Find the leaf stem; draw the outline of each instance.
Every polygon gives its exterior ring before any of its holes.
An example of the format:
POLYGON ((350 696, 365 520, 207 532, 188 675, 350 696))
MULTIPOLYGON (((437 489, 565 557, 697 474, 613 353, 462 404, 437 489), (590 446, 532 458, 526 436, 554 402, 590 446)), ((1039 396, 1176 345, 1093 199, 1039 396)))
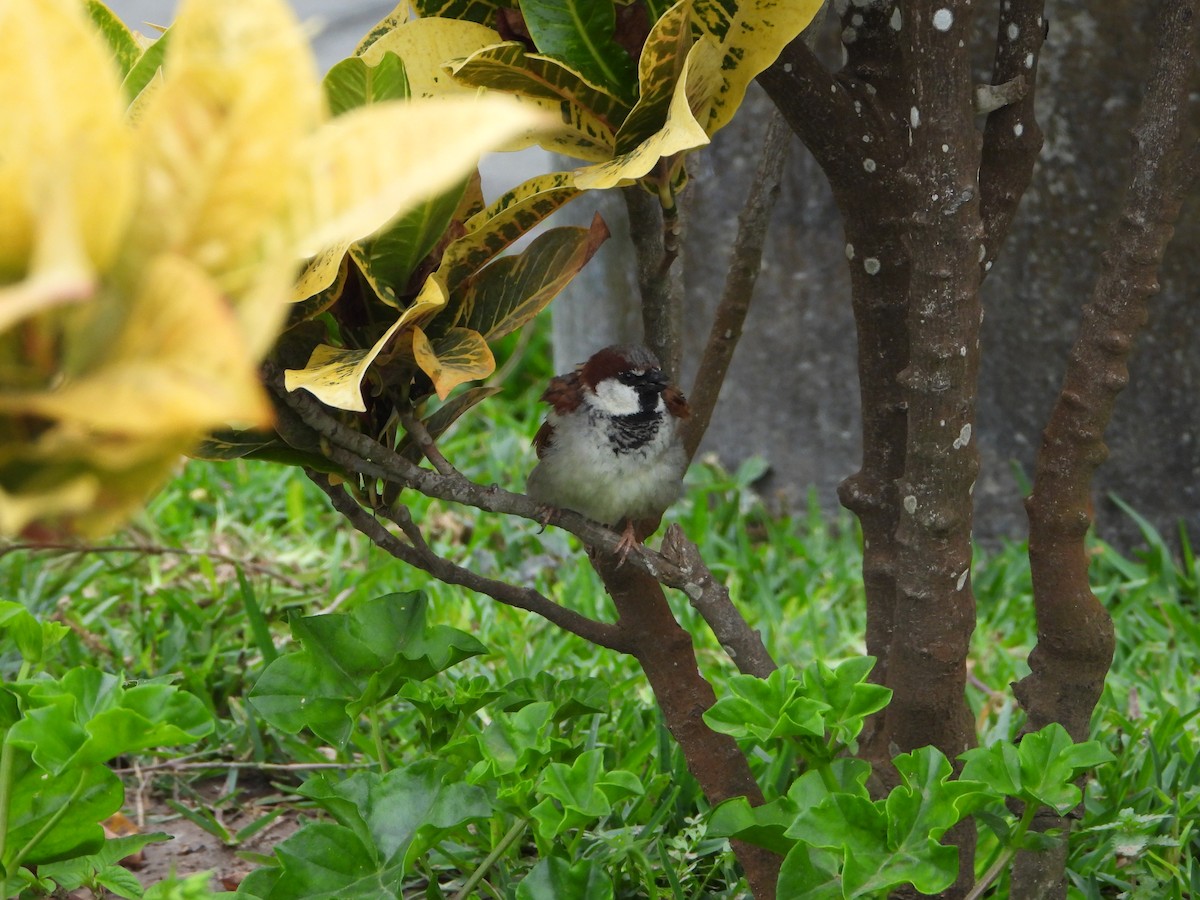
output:
POLYGON ((1000 876, 1008 864, 1017 853, 1020 848, 1023 839, 1029 830, 1039 807, 1037 803, 1031 803, 1027 802, 1021 819, 1016 830, 1008 844, 1003 850, 995 861, 965 896, 963 900, 978 900, 983 894, 1000 876))
POLYGON ((38 831, 15 856, 11 864, 12 869, 18 868, 22 859, 50 832, 67 813, 82 792, 86 779, 86 769, 81 769, 77 783, 68 799, 64 802, 38 831))
POLYGON ((390 762, 383 741, 382 731, 379 722, 379 707, 374 705, 368 718, 370 723, 372 736, 380 768, 381 774, 387 774, 391 768, 390 762))
POLYGON ((468 878, 461 889, 454 896, 453 900, 465 900, 484 877, 491 867, 524 832, 528 824, 528 820, 524 818, 519 818, 468 878))

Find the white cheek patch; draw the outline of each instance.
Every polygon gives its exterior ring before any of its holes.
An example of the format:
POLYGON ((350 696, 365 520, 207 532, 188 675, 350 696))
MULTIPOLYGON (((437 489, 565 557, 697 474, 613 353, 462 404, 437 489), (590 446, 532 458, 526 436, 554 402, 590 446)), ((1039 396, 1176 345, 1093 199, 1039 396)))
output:
POLYGON ((601 411, 611 416, 621 416, 634 414, 640 411, 640 402, 638 394, 631 386, 623 384, 615 378, 604 379, 596 388, 593 405, 601 411))

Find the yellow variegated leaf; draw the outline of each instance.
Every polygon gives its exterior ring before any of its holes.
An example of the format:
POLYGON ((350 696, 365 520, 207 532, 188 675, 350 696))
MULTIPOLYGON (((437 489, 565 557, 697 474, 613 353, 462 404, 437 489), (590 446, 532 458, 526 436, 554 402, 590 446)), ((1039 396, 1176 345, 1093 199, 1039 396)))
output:
POLYGON ((366 410, 361 391, 361 384, 370 366, 388 343, 403 329, 414 327, 426 321, 445 306, 447 298, 444 282, 436 274, 430 276, 414 302, 371 348, 365 350, 343 349, 322 345, 315 348, 304 370, 285 370, 285 387, 288 391, 307 390, 327 406, 361 413, 366 410))
POLYGON ((621 154, 629 151, 662 128, 692 42, 691 19, 692 0, 680 0, 666 11, 652 27, 641 52, 638 69, 639 97, 633 109, 618 130, 616 140, 616 153, 621 154))
POLYGON ((580 194, 580 190, 574 186, 574 173, 558 172, 534 177, 506 193, 464 223, 465 234, 451 243, 444 253, 438 271, 444 277, 449 290, 453 292, 460 283, 562 206, 580 194))
POLYGON ((720 59, 717 68, 721 80, 703 107, 695 110, 702 125, 710 136, 726 124, 740 105, 750 82, 776 60, 783 48, 803 31, 823 4, 823 0, 747 0, 734 4, 719 0, 692 0, 693 22, 718 46, 720 59))
POLYGON ((484 337, 477 332, 464 328, 454 328, 449 330, 446 335, 431 341, 419 327, 413 331, 413 353, 417 363, 433 383, 439 398, 444 399, 454 387, 466 382, 487 377, 495 370, 495 359, 484 337))
POLYGON ((443 67, 451 60, 466 57, 482 48, 500 42, 500 36, 492 29, 474 22, 432 17, 403 22, 379 34, 357 52, 368 65, 376 65, 386 52, 394 52, 403 61, 408 79, 410 94, 413 98, 425 98, 450 94, 474 96, 477 90, 457 83, 443 67))
MULTIPOLYGON (((0 3, 0 80, 4 95, 4 119, 0 129, 0 285, 26 278, 39 283, 42 295, 52 295, 68 286, 89 285, 94 269, 106 269, 123 241, 132 206, 134 172, 130 137, 123 120, 124 103, 118 71, 103 40, 95 33, 78 0, 45 0, 37 3, 9 1, 0 3)), ((4 316, 10 325, 17 317, 10 310, 4 316)))
POLYGON ((306 234, 300 245, 303 256, 313 256, 324 248, 346 240, 356 241, 378 230, 401 211, 420 199, 443 192, 461 179, 482 153, 545 122, 541 112, 500 96, 383 103, 353 110, 331 121, 302 143, 301 150, 309 165, 307 205, 299 215, 306 234), (429 136, 429 141, 413 139, 418 135, 429 136))
POLYGON ((337 280, 351 242, 343 241, 320 251, 313 258, 309 259, 294 285, 291 300, 296 303, 317 295, 332 286, 337 280))
POLYGON ((143 259, 165 250, 189 257, 210 272, 235 305, 256 303, 264 279, 276 291, 280 264, 290 264, 289 212, 304 165, 302 139, 317 126, 323 105, 312 55, 285 0, 243 0, 237 3, 190 2, 183 4, 174 27, 162 84, 147 99, 138 126, 141 194, 125 258, 143 259))
POLYGON ((271 422, 271 408, 261 389, 254 359, 248 354, 238 322, 220 290, 203 270, 182 256, 163 254, 151 261, 123 326, 95 367, 46 390, 0 394, 0 413, 34 415, 61 422, 80 433, 109 433, 127 439, 188 436, 228 424, 265 426, 271 422))
POLYGON ((692 46, 675 87, 665 123, 661 130, 640 143, 637 147, 606 162, 580 169, 576 173, 576 186, 584 190, 614 187, 638 179, 650 172, 660 160, 707 144, 709 137, 693 113, 692 98, 697 96, 704 100, 706 90, 720 77, 716 69, 721 59, 713 43, 708 38, 701 38, 692 46))
POLYGON ((524 103, 546 110, 554 124, 535 132, 531 130, 508 144, 505 149, 519 149, 536 142, 545 149, 587 160, 610 159, 615 145, 615 128, 628 112, 628 106, 611 94, 587 82, 577 73, 557 60, 528 52, 519 42, 507 42, 486 47, 448 66, 456 80, 470 86, 509 93, 524 103))
POLYGON ((597 213, 589 228, 573 227, 554 228, 538 237, 520 254, 507 256, 490 265, 471 281, 464 303, 461 325, 471 331, 481 333, 486 340, 493 341, 523 326, 547 305, 577 273, 609 236, 608 227, 597 213))
POLYGON ((94 503, 99 493, 99 481, 95 476, 84 474, 65 480, 59 480, 49 485, 18 493, 10 494, 0 486, 0 535, 19 535, 33 522, 70 516, 88 510, 94 503))

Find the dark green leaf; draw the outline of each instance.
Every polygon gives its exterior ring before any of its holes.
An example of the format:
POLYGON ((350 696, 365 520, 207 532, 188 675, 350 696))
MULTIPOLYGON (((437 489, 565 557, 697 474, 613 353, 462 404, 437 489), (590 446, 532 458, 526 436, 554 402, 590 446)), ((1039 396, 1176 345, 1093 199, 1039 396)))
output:
POLYGON ((616 18, 613 0, 521 0, 520 4, 525 23, 536 46, 541 53, 563 62, 592 82, 602 86, 631 103, 637 96, 636 68, 631 57, 614 39, 616 18))
POLYGON ((383 54, 379 61, 373 66, 356 56, 343 60, 331 68, 322 81, 331 115, 338 116, 351 109, 377 102, 409 99, 409 87, 403 63, 398 55, 390 51, 383 54))
POLYGON ((463 303, 462 326, 480 333, 490 342, 516 330, 528 322, 556 296, 592 256, 609 235, 607 227, 597 214, 589 228, 563 227, 553 229, 540 236, 521 254, 502 258, 488 266, 471 283, 463 303))
POLYGON ((602 863, 594 860, 581 860, 573 864, 556 855, 539 861, 518 886, 516 894, 517 900, 562 900, 567 897, 573 900, 612 900, 615 893, 611 879, 605 872, 602 863))
POLYGON ((30 865, 46 863, 99 851, 104 841, 104 831, 99 823, 120 809, 124 796, 123 786, 117 776, 103 766, 69 769, 58 774, 49 773, 35 765, 27 754, 17 751, 14 762, 5 857, 1 862, 11 871, 12 856, 37 836, 41 836, 21 862, 30 865))

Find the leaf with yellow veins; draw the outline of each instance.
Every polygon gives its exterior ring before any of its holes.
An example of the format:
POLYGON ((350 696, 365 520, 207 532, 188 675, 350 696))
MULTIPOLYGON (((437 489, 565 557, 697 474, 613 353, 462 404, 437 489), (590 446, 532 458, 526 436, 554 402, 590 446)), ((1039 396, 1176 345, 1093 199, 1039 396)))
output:
POLYGON ((742 102, 749 83, 776 60, 783 49, 806 28, 823 4, 823 0, 747 0, 734 4, 718 0, 691 0, 693 23, 717 46, 719 60, 717 65, 720 81, 709 94, 702 108, 696 108, 697 116, 710 137, 731 119, 742 102))
POLYGON ((572 172, 559 172, 536 176, 507 192, 483 210, 469 218, 464 224, 465 235, 448 244, 438 270, 445 278, 449 291, 454 292, 458 285, 513 243, 530 232, 533 228, 562 206, 579 195, 572 172))
POLYGON ((337 280, 352 241, 344 241, 324 249, 307 261, 304 268, 294 284, 291 300, 296 303, 317 295, 331 287, 337 280))
POLYGON ((639 96, 633 109, 620 126, 616 138, 616 153, 628 152, 660 129, 665 121, 688 51, 692 45, 691 14, 692 0, 679 0, 654 23, 641 51, 638 68, 639 96))
POLYGON ((629 112, 629 105, 605 89, 590 83, 579 73, 560 61, 543 55, 527 52, 521 43, 512 41, 486 47, 461 60, 455 61, 448 67, 458 82, 484 89, 509 93, 554 115, 555 127, 527 135, 510 147, 517 150, 534 142, 549 150, 563 152, 581 159, 602 160, 611 157, 615 143, 615 129, 629 112))
POLYGON ((720 58, 715 46, 710 40, 703 38, 694 44, 688 54, 675 87, 664 127, 628 152, 618 155, 610 161, 576 170, 576 187, 587 190, 614 187, 631 182, 649 173, 660 160, 707 144, 710 138, 693 113, 693 103, 701 103, 706 93, 720 76, 717 70, 720 58))
POLYGON ((4 84, 4 118, 0 133, 0 285, 27 277, 45 284, 85 283, 93 271, 108 267, 122 243, 133 202, 134 170, 130 136, 123 120, 124 101, 117 69, 103 40, 95 33, 78 0, 47 0, 38 3, 4 0, 0 4, 0 84, 4 84))
POLYGON ((185 257, 161 254, 151 262, 124 325, 94 368, 53 387, 34 392, 10 392, 0 395, 0 414, 34 415, 64 423, 83 432, 111 433, 129 439, 196 434, 229 423, 264 426, 271 422, 271 409, 261 389, 256 366, 246 351, 240 328, 222 294, 206 273, 185 257))
POLYGON ((465 57, 485 47, 499 43, 502 39, 494 29, 473 22, 447 18, 432 17, 400 22, 385 21, 390 28, 355 51, 369 65, 376 65, 387 52, 395 53, 403 62, 407 74, 410 94, 414 99, 454 95, 475 96, 476 90, 455 81, 443 66, 452 60, 465 57))
POLYGON ((466 382, 486 378, 495 370, 495 360, 487 341, 478 332, 465 328, 452 328, 444 336, 431 340, 419 327, 413 330, 413 354, 418 365, 431 380, 440 399, 444 399, 454 387, 466 382))
POLYGON ((381 337, 370 349, 341 349, 321 344, 314 350, 305 369, 285 371, 285 388, 289 391, 306 390, 327 406, 350 411, 363 412, 366 408, 362 397, 361 384, 370 366, 389 342, 402 330, 415 327, 427 321, 447 304, 447 295, 444 281, 435 274, 429 277, 414 302, 381 337))
POLYGON ((329 122, 300 146, 309 167, 307 205, 299 212, 301 225, 306 227, 301 244, 302 256, 311 256, 344 240, 358 241, 381 228, 401 210, 426 197, 443 192, 459 181, 483 152, 500 145, 515 136, 545 124, 544 114, 509 98, 497 96, 382 103, 350 111, 329 122))

